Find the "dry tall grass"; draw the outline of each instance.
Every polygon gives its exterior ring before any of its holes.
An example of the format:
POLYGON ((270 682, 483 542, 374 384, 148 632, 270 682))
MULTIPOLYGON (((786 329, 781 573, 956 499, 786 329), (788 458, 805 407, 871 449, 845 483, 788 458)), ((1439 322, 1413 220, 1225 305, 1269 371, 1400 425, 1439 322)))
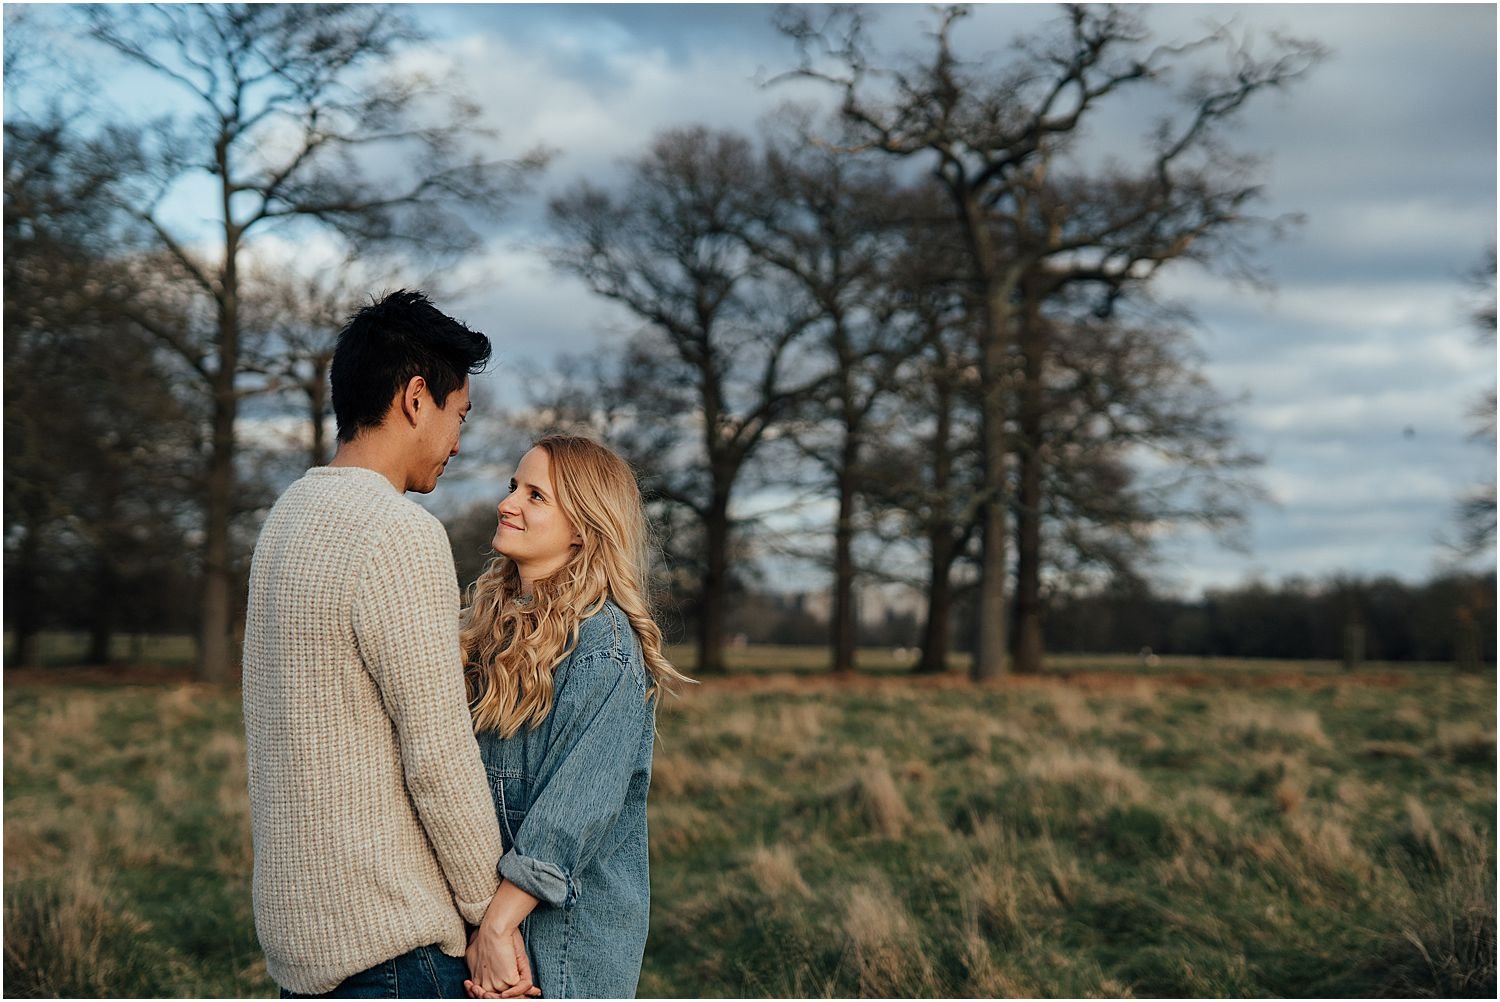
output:
POLYGON ((785 845, 765 846, 760 844, 752 851, 748 861, 748 869, 757 886, 776 901, 791 899, 805 900, 812 897, 812 891, 804 879, 798 867, 795 850, 785 845))
POLYGON ((1138 802, 1145 800, 1150 794, 1149 786, 1137 770, 1123 763, 1115 752, 1110 750, 1079 750, 1067 747, 1055 747, 1034 755, 1024 762, 1023 774, 1049 784, 1086 787, 1098 793, 1100 801, 1107 804, 1138 802))
POLYGON ((78 867, 46 883, 29 882, 6 898, 4 950, 8 997, 104 997, 115 993, 127 954, 106 940, 142 935, 148 929, 112 899, 102 870, 83 859, 78 867))
POLYGON ((905 907, 884 877, 851 887, 844 906, 843 926, 860 996, 877 998, 926 996, 934 994, 934 970, 915 925, 905 907))
POLYGON ((1251 696, 1241 695, 1226 695, 1215 704, 1214 719, 1227 739, 1254 746, 1264 743, 1268 739, 1289 739, 1295 743, 1321 747, 1329 745, 1319 712, 1313 709, 1290 709, 1265 703, 1251 696))
POLYGON ((856 783, 857 797, 868 828, 886 838, 900 839, 912 821, 912 815, 885 761, 883 754, 876 752, 870 755, 865 765, 859 772, 856 783))

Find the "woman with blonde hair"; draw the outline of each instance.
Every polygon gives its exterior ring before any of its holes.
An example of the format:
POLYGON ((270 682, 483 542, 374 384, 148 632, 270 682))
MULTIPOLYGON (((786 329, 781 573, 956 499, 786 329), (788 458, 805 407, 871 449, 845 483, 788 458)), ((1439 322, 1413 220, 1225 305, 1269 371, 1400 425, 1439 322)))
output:
POLYGON ((668 663, 646 599, 649 539, 639 490, 631 468, 611 450, 584 437, 543 437, 523 456, 499 509, 493 560, 471 588, 462 626, 468 695, 502 833, 501 885, 475 937, 489 937, 501 956, 519 926, 530 957, 516 957, 516 970, 476 970, 468 988, 472 997, 500 997, 524 979, 526 962, 546 997, 634 997, 648 928, 649 889, 646 811, 658 693, 686 679, 668 663))

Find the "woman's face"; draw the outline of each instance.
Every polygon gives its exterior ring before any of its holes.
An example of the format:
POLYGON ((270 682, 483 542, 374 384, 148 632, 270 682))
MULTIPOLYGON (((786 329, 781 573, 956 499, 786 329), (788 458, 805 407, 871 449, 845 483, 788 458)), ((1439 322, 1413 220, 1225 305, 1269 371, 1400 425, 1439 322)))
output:
POLYGON ((567 517, 558 505, 551 475, 549 454, 540 448, 533 448, 524 455, 510 484, 511 493, 498 504, 499 521, 492 543, 493 549, 514 561, 525 583, 544 577, 563 566, 570 558, 573 546, 581 544, 581 540, 567 517))

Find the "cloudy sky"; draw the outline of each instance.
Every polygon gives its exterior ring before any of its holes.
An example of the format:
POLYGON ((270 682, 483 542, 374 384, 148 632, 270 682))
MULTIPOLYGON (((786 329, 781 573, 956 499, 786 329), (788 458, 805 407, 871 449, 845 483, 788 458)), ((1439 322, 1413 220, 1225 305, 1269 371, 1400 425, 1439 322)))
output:
MULTIPOLYGON (((1166 540, 1160 585, 1190 592, 1207 585, 1343 571, 1421 579, 1450 559, 1438 541, 1451 527, 1454 502, 1467 488, 1494 477, 1495 449, 1470 439, 1469 406, 1495 383, 1495 349, 1474 332, 1465 277, 1482 263, 1496 233, 1496 11, 1492 5, 1180 5, 1145 7, 1146 22, 1161 40, 1200 35, 1207 20, 1232 21, 1264 42, 1273 30, 1320 40, 1332 57, 1290 92, 1256 101, 1234 130, 1240 148, 1265 155, 1266 213, 1299 212, 1306 220, 1287 240, 1260 248, 1258 256, 1275 289, 1253 290, 1189 267, 1165 275, 1161 291, 1192 309, 1207 370, 1225 396, 1244 399, 1233 411, 1245 445, 1267 457, 1260 479, 1274 500, 1252 511, 1247 553, 1232 552, 1189 533, 1166 540)), ((605 184, 621 159, 637 155, 660 129, 700 123, 749 131, 780 102, 817 93, 798 86, 763 87, 764 79, 791 66, 795 51, 772 27, 773 7, 758 5, 451 5, 423 5, 415 11, 434 38, 420 58, 456 70, 511 154, 540 143, 559 151, 537 192, 485 254, 467 261, 459 276, 472 291, 445 306, 496 339, 501 365, 485 379, 495 397, 520 405, 518 360, 546 365, 555 354, 619 343, 635 323, 547 265, 539 253, 545 199, 585 176, 605 184)), ((1016 35, 1057 17, 1051 5, 980 5, 956 35, 961 54, 1000 61, 1016 35)), ((933 16, 926 6, 891 4, 876 9, 874 38, 886 53, 920 51, 933 16)), ((1090 140, 1110 154, 1155 107, 1123 101, 1090 140)))
MULTIPOLYGON (((1242 147, 1266 156, 1267 213, 1299 212, 1306 220, 1288 239, 1259 250, 1275 289, 1260 292, 1190 268, 1168 275, 1163 289, 1195 311, 1208 371, 1221 392, 1244 400, 1234 410, 1245 444, 1267 457, 1261 479, 1274 501, 1253 509, 1246 555, 1187 532, 1166 542, 1162 584, 1191 591, 1206 585, 1348 571, 1422 578, 1449 558, 1437 540, 1450 529, 1454 498, 1495 473, 1494 448, 1471 440, 1465 411, 1495 382, 1495 351, 1472 328, 1464 276, 1480 264, 1496 232, 1496 14, 1490 5, 1158 5, 1146 9, 1147 23, 1163 38, 1190 37, 1209 19, 1233 21, 1264 41, 1275 30, 1323 41, 1333 56, 1287 95, 1259 100, 1235 130, 1242 147)), ((772 26, 772 8, 755 5, 441 5, 422 13, 510 146, 545 143, 560 150, 541 191, 558 191, 581 176, 605 179, 619 159, 636 155, 656 130, 699 122, 749 130, 778 103, 806 92, 759 83, 791 63, 793 51, 772 26)), ((454 306, 516 352, 534 358, 618 339, 632 322, 545 265, 521 236, 470 267, 488 286, 454 306)), ((1056 16, 1051 6, 983 5, 961 27, 959 47, 968 56, 1001 58, 1015 34, 1056 16)), ((879 5, 874 38, 891 54, 920 47, 932 14, 923 6, 879 5)))

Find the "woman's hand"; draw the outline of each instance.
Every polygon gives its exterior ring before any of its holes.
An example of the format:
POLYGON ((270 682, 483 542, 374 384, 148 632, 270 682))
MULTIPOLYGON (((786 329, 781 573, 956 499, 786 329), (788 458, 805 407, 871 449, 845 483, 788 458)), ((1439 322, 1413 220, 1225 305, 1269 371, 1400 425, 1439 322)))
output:
POLYGON ((507 933, 492 926, 481 925, 471 938, 465 955, 472 977, 464 982, 466 993, 473 999, 501 999, 541 996, 541 989, 535 986, 526 947, 519 928, 513 928, 507 933))
POLYGON ((519 931, 520 922, 538 905, 538 899, 503 879, 470 942, 465 954, 472 978, 464 983, 471 998, 517 998, 523 996, 539 997, 542 991, 535 986, 525 943, 519 931))

